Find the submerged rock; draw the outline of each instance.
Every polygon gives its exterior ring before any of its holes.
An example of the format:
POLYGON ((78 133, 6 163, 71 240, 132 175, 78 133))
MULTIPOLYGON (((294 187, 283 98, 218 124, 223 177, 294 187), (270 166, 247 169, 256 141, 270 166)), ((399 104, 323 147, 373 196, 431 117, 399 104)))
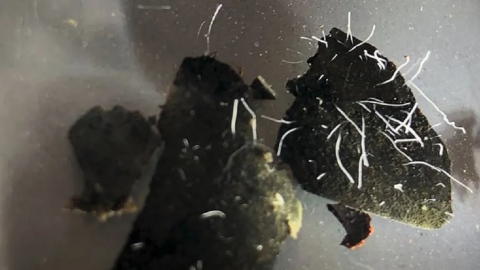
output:
POLYGON ((295 237, 301 225, 301 206, 295 195, 291 180, 285 172, 274 168, 274 153, 256 140, 256 123, 250 106, 254 101, 251 90, 234 70, 227 65, 207 56, 195 58, 185 58, 181 65, 162 111, 158 125, 166 145, 157 167, 144 208, 135 222, 131 233, 113 269, 140 269, 144 270, 171 269, 227 269, 231 270, 250 269, 273 269, 273 264, 283 242, 289 235, 295 237))
POLYGON ((451 208, 450 160, 444 144, 421 111, 411 90, 393 63, 379 53, 376 48, 355 38, 350 39, 343 31, 333 28, 324 43, 320 43, 317 53, 308 60, 309 70, 303 75, 287 82, 287 88, 296 98, 286 113, 285 119, 295 123, 282 125, 279 131, 277 145, 281 159, 290 166, 296 179, 305 190, 341 203, 358 210, 365 211, 423 228, 438 228, 450 218, 451 208))
POLYGON ((151 124, 137 111, 130 111, 120 106, 116 106, 112 109, 107 111, 98 106, 91 109, 73 124, 69 132, 69 138, 74 150, 77 160, 85 176, 84 190, 81 196, 73 198, 69 208, 94 213, 102 221, 115 214, 127 213, 136 211, 136 207, 131 197, 131 193, 134 182, 140 177, 144 168, 160 142, 160 137, 151 124))

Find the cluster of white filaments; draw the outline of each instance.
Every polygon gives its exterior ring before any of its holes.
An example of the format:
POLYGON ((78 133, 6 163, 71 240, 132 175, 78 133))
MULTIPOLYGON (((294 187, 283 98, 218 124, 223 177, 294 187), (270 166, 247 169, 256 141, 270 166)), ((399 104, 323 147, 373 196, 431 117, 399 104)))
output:
MULTIPOLYGON (((418 143, 420 147, 424 147, 424 140, 428 140, 428 137, 423 139, 417 133, 411 125, 413 116, 418 109, 418 103, 414 103, 410 111, 406 111, 406 117, 401 121, 390 116, 386 117, 379 111, 377 110, 377 106, 394 107, 402 107, 411 105, 411 103, 393 104, 395 103, 387 103, 377 99, 370 98, 356 103, 370 113, 374 110, 376 116, 385 123, 385 130, 393 136, 403 134, 410 137, 397 139, 390 136, 385 132, 381 131, 381 134, 387 138, 395 149, 409 161, 403 165, 422 165, 435 170, 448 176, 451 180, 467 189, 469 192, 473 192, 470 188, 455 178, 443 169, 434 166, 424 161, 415 161, 398 146, 407 143, 418 143), (367 106, 372 105, 372 109, 367 106)), ((357 187, 361 189, 362 183, 362 166, 368 166, 366 158, 367 154, 365 148, 365 140, 364 119, 362 116, 362 131, 358 126, 348 115, 339 108, 335 107, 348 122, 352 124, 362 137, 361 146, 361 155, 359 161, 357 187)), ((353 179, 341 162, 339 151, 339 142, 342 138, 340 133, 335 150, 337 162, 339 167, 348 179, 353 184, 353 179)), ((376 85, 381 85, 392 82, 398 73, 398 70, 405 66, 405 63, 397 69, 391 79, 376 85)), ((439 148, 439 155, 443 155, 443 146, 440 142, 436 144, 439 148)), ((341 124, 338 124, 327 137, 328 140, 341 124)), ((394 185, 394 188, 403 191, 400 187, 400 183, 394 185)), ((465 129, 457 127, 447 120, 445 121, 458 129, 464 130, 465 129)), ((424 61, 420 64, 419 70, 422 68, 424 61)), ((413 79, 417 77, 419 73, 418 70, 413 79)), ((439 186, 446 186, 443 184, 439 183, 439 186)), ((413 84, 411 79, 408 83, 413 84)), ((374 53, 373 58, 378 55, 374 53)), ((432 100, 428 100, 433 104, 432 100)), ((437 106, 433 106, 439 110, 437 106)), ((446 115, 442 112, 445 117, 446 120, 446 115)), ((429 54, 427 53, 426 59, 429 54)), ((425 97, 422 91, 422 95, 425 97)))
MULTIPOLYGON (((409 155, 404 152, 406 143, 418 143, 419 147, 424 147, 424 140, 417 133, 411 125, 413 116, 418 109, 418 103, 411 104, 410 102, 400 104, 388 103, 378 99, 371 98, 356 103, 369 113, 373 111, 378 118, 385 123, 385 131, 380 131, 392 145, 408 162, 404 164, 405 166, 414 165, 423 165, 435 170, 448 176, 451 180, 467 189, 468 191, 473 192, 470 188, 458 180, 442 169, 423 161, 414 161, 409 155), (411 106, 410 111, 405 111, 406 115, 402 120, 383 115, 376 107, 400 107, 411 106), (395 138, 402 134, 402 138, 395 138)), ((402 75, 406 76, 413 69, 418 66, 416 73, 405 83, 413 88, 439 112, 443 116, 443 120, 449 125, 456 129, 466 133, 465 128, 456 126, 454 122, 450 121, 445 113, 413 82, 418 77, 430 55, 430 50, 424 57, 420 59, 407 71, 402 75)), ((362 129, 342 110, 336 105, 337 111, 345 118, 346 122, 350 123, 360 135, 361 139, 361 151, 358 164, 357 188, 361 189, 363 183, 362 178, 363 173, 362 168, 369 166, 366 148, 365 120, 362 116, 362 129)), ((379 51, 375 50, 373 54, 365 50, 358 57, 363 61, 369 59, 376 61, 380 71, 387 70, 387 60, 381 56, 379 51)), ((338 166, 352 184, 356 182, 342 163, 340 155, 340 150, 342 135, 340 131, 335 146, 335 154, 338 166)), ((394 82, 401 70, 409 64, 410 58, 405 56, 405 62, 396 69, 391 78, 382 82, 377 83, 376 86, 379 86, 394 82)), ((375 31, 375 25, 373 25, 371 33, 364 41, 360 42, 349 49, 348 53, 353 52, 371 39, 375 31)), ((349 11, 348 15, 347 36, 345 43, 351 42, 353 46, 354 40, 351 31, 351 15, 349 11)), ((300 38, 310 41, 316 41, 328 48, 328 43, 324 33, 322 39, 315 36, 310 38, 302 37, 300 38)), ((326 138, 328 140, 336 133, 345 122, 335 125, 326 138)), ((441 142, 433 145, 439 146, 439 156, 443 155, 444 148, 441 142)), ((284 137, 299 128, 293 128, 285 133, 280 142, 283 142, 284 137)), ((393 186, 400 191, 401 183, 399 183, 393 186)), ((320 179, 324 177, 326 173, 322 173, 316 179, 320 179)), ((446 187, 441 182, 436 185, 446 187)), ((332 61, 338 56, 336 54, 331 61, 332 61)))
MULTIPOLYGON (((469 192, 474 193, 471 189, 460 181, 455 178, 443 169, 439 168, 424 161, 415 161, 406 153, 402 150, 408 150, 401 146, 407 143, 418 143, 420 147, 424 147, 424 140, 429 138, 422 139, 417 133, 411 125, 413 116, 418 109, 418 105, 415 101, 413 105, 410 102, 398 104, 394 103, 388 103, 375 98, 369 98, 365 100, 356 103, 369 113, 373 111, 378 118, 385 123, 385 131, 379 131, 392 145, 394 149, 400 153, 408 162, 403 165, 410 166, 418 165, 425 166, 448 176, 451 180, 467 189, 469 192), (397 119, 390 116, 384 116, 376 107, 401 107, 412 106, 409 111, 405 111, 406 115, 403 120, 397 119), (403 138, 395 138, 401 134, 403 138)), ((366 144, 365 118, 362 115, 362 125, 361 129, 340 107, 335 106, 338 112, 344 117, 346 121, 335 126, 328 134, 327 141, 339 130, 341 126, 347 122, 352 125, 359 134, 361 138, 360 145, 360 154, 358 163, 357 188, 361 190, 363 183, 363 167, 369 167, 368 156, 366 144)), ((411 86, 439 112, 443 116, 443 120, 449 125, 456 129, 466 133, 465 128, 456 126, 454 122, 449 121, 446 114, 413 82, 419 75, 430 55, 430 51, 428 51, 425 57, 411 67, 408 71, 402 75, 405 76, 420 63, 416 73, 405 83, 411 86)), ((340 155, 342 135, 339 131, 335 146, 335 155, 338 166, 350 182, 354 184, 355 180, 345 167, 342 162, 340 155)), ((365 50, 359 56, 362 61, 369 58, 377 62, 377 65, 381 71, 387 70, 387 60, 381 56, 379 51, 375 50, 372 54, 365 50)), ((256 121, 256 115, 243 98, 240 101, 251 116, 252 137, 254 142, 257 140, 256 121)), ((389 83, 393 83, 400 72, 400 70, 409 64, 410 58, 405 56, 405 62, 396 69, 391 78, 385 81, 376 83, 376 86, 385 85, 389 83)), ((239 99, 234 100, 231 124, 231 132, 233 136, 236 132, 235 128, 238 111, 239 99)), ((285 138, 293 132, 300 129, 302 127, 295 127, 286 131, 280 139, 277 151, 277 156, 280 156, 285 138)), ((324 32, 322 31, 323 37, 319 38, 315 36, 300 38, 309 41, 316 41, 324 45, 328 49, 328 43, 324 32)), ((375 24, 370 34, 367 39, 353 46, 348 52, 349 53, 354 51, 370 40, 374 33, 375 29, 375 24)), ((353 38, 350 25, 351 21, 351 15, 349 11, 348 15, 347 36, 346 42, 350 41, 353 45, 353 38)), ((279 120, 263 115, 261 117, 268 120, 283 124, 291 124, 296 121, 279 120)), ((221 6, 219 5, 212 19, 207 36, 207 52, 209 48, 208 39, 213 21, 221 6)), ((433 145, 439 146, 439 155, 443 155, 444 148, 441 142, 433 145)), ((403 192, 403 184, 397 183, 394 188, 403 192)), ((322 173, 316 177, 319 180, 324 177, 327 173, 322 173)), ((245 148, 245 144, 233 154, 237 154, 245 148)), ((446 187, 444 183, 439 183, 436 186, 446 187)), ((339 55, 335 55, 331 61, 332 61, 339 55)), ((217 211, 214 215, 220 215, 217 211)), ((322 75, 319 80, 324 77, 322 75)))

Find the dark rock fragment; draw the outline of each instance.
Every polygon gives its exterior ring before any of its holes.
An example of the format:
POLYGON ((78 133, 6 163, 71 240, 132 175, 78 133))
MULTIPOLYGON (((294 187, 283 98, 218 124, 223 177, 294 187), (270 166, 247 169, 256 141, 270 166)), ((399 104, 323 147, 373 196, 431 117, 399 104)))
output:
POLYGON ((131 233, 113 269, 171 270, 180 269, 222 269, 236 270, 245 269, 272 269, 281 245, 288 235, 295 236, 301 225, 301 205, 295 197, 291 181, 284 171, 275 169, 272 151, 253 140, 253 121, 247 106, 253 102, 248 95, 248 88, 237 73, 227 65, 209 57, 185 58, 181 65, 160 116, 158 127, 165 142, 165 147, 150 187, 150 193, 140 214, 135 222, 131 233))
POLYGON ((97 105, 91 109, 72 126, 69 132, 69 138, 80 166, 84 173, 85 181, 84 191, 80 197, 73 198, 69 208, 77 209, 96 214, 101 221, 114 214, 136 211, 136 207, 131 198, 130 194, 135 180, 141 176, 143 168, 147 164, 155 149, 159 146, 160 140, 159 135, 141 114, 137 111, 130 111, 120 106, 116 106, 111 110, 106 111, 97 105))
POLYGON ((451 208, 450 161, 444 144, 419 108, 411 89, 406 85, 403 77, 399 74, 391 81, 386 83, 398 68, 385 57, 381 56, 376 48, 367 43, 353 48, 361 42, 353 37, 353 44, 342 31, 334 28, 326 38, 328 47, 320 43, 317 53, 307 61, 310 67, 304 75, 287 82, 287 89, 297 98, 286 113, 285 119, 296 122, 289 125, 283 124, 279 130, 277 146, 281 148, 281 159, 289 165, 298 181, 305 190, 341 203, 358 210, 365 211, 423 228, 438 228, 450 218, 451 208), (293 127, 299 129, 287 134, 293 127), (426 164, 427 163, 440 169, 434 169, 426 164), (285 137, 281 145, 281 137, 285 137))
POLYGON ((366 213, 352 209, 341 204, 327 204, 327 207, 330 212, 332 212, 345 229, 347 234, 340 244, 350 249, 355 249, 363 245, 365 241, 365 239, 373 233, 373 228, 370 224, 371 219, 369 215, 366 213))

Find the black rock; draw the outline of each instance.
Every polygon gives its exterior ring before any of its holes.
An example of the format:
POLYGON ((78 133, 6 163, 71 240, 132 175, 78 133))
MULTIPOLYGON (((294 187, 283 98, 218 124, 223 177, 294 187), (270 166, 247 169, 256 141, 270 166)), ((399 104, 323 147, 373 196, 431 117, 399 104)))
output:
POLYGON ((373 228, 370 224, 371 219, 369 215, 366 213, 352 209, 341 204, 327 204, 327 207, 330 212, 332 212, 345 229, 347 234, 340 244, 350 249, 355 249, 363 245, 365 241, 365 239, 373 233, 373 228))
POLYGON ((77 159, 85 177, 85 187, 82 195, 72 199, 71 208, 94 213, 102 220, 113 214, 117 214, 134 211, 136 208, 130 196, 133 184, 141 175, 144 167, 148 162, 154 151, 159 146, 160 140, 159 135, 138 111, 130 111, 120 106, 116 106, 111 110, 106 111, 97 106, 90 110, 73 124, 69 132, 69 137, 77 159))
POLYGON ((393 63, 379 54, 376 48, 367 43, 353 48, 361 42, 354 37, 351 43, 344 32, 334 28, 326 38, 328 47, 321 43, 316 54, 308 60, 309 70, 303 75, 287 82, 287 88, 295 97, 295 101, 286 113, 285 120, 296 121, 292 124, 283 124, 279 130, 277 147, 281 148, 281 159, 290 165, 294 175, 306 191, 334 200, 358 210, 365 211, 423 228, 438 228, 450 218, 451 206, 451 188, 449 176, 450 161, 444 144, 418 107, 411 89, 406 85, 403 77, 399 74, 392 82, 384 83, 392 77, 397 68, 393 63), (411 111, 413 116, 406 123, 414 132, 407 132, 405 127, 397 129, 411 111), (363 163, 361 170, 363 183, 359 185, 359 163, 363 163), (398 150, 394 146, 393 140, 404 140, 396 143, 398 150), (361 132, 365 135, 363 148, 361 132), (423 162, 439 168, 433 169, 423 162), (362 120, 366 124, 363 131, 362 120))
POLYGON ((181 65, 160 116, 158 127, 165 142, 165 146, 150 187, 150 191, 144 207, 134 224, 132 231, 113 269, 172 270, 193 268, 200 269, 272 269, 281 244, 289 234, 295 236, 301 224, 301 205, 295 197, 291 181, 284 171, 276 170, 273 166, 273 156, 270 150, 253 140, 252 117, 244 103, 251 105, 253 101, 249 96, 249 88, 234 70, 210 57, 185 58, 181 65), (237 105, 237 117, 232 113, 237 105), (232 133, 232 122, 236 129, 232 133))

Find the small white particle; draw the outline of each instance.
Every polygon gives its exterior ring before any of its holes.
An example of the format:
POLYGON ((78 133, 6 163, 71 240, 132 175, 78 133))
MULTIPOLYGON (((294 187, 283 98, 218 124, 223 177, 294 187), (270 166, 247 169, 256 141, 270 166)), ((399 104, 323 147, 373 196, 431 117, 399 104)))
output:
POLYGON ((315 41, 311 38, 305 37, 301 36, 303 37, 300 37, 300 39, 311 41, 315 41))
MULTIPOLYGON (((350 52, 357 48, 358 47, 368 42, 371 37, 372 37, 375 31, 375 25, 373 25, 372 30, 369 36, 363 41, 351 48, 348 52, 350 52)), ((362 60, 361 55, 359 55, 362 60)), ((353 41, 352 42, 353 44, 353 41)))
POLYGON ((440 126, 442 123, 439 123, 435 124, 428 129, 428 130, 433 129, 436 127, 440 126))
MULTIPOLYGON (((424 147, 424 144, 422 140, 418 134, 408 125, 405 126, 405 131, 406 133, 410 133, 416 138, 402 139, 398 139, 397 138, 396 143, 401 142, 417 142, 422 146, 420 147, 424 147)), ((396 119, 392 118, 389 119, 397 123, 400 123, 400 121, 396 119)), ((397 133, 398 135, 398 132, 397 133)))
POLYGON ((233 108, 231 124, 231 131, 232 135, 235 135, 236 131, 236 122, 238 111, 238 99, 235 99, 234 101, 233 108))
POLYGON ((188 139, 184 138, 183 137, 183 142, 185 147, 188 148, 189 148, 189 143, 188 139))
POLYGON ((377 84, 377 86, 380 85, 386 84, 390 82, 394 81, 401 69, 406 66, 409 62, 410 58, 407 56, 404 58, 406 59, 405 63, 404 63, 398 67, 394 73, 391 78, 381 83, 377 84))
POLYGON ((346 169, 343 165, 343 164, 340 157, 340 151, 341 137, 341 133, 339 133, 337 141, 335 147, 335 152, 337 163, 339 167, 342 171, 347 177, 348 179, 352 184, 355 183, 353 178, 346 169))
POLYGON ((181 179, 184 180, 186 180, 186 176, 184 171, 182 170, 184 169, 179 168, 178 171, 179 174, 181 179))
MULTIPOLYGON (((368 161, 366 147, 365 143, 366 139, 366 135, 365 128, 366 128, 365 123, 365 119, 362 115, 362 127, 361 140, 362 156, 363 160, 363 164, 367 167, 369 167, 369 163, 368 161)), ((360 186, 362 185, 360 184, 359 184, 360 186)))
POLYGON ((346 113, 337 106, 335 105, 336 108, 345 119, 353 125, 358 132, 362 135, 364 135, 361 130, 352 119, 350 119, 346 113))
POLYGON ((198 42, 198 38, 202 29, 204 24, 205 24, 206 21, 204 20, 200 25, 198 30, 197 33, 196 40, 195 44, 196 43, 198 42))
POLYGON ((395 149, 404 156, 410 161, 413 161, 413 159, 401 150, 398 147, 395 143, 393 139, 385 133, 383 132, 381 132, 392 144, 395 149))
POLYGON ((465 128, 456 126, 455 122, 450 122, 446 114, 442 111, 440 109, 429 97, 425 95, 425 94, 417 85, 410 81, 410 85, 414 87, 439 113, 443 116, 443 119, 444 121, 455 129, 460 130, 465 134, 466 134, 466 132, 465 128))
MULTIPOLYGON (((240 153, 248 147, 248 144, 245 144, 243 145, 232 153, 229 157, 226 165, 224 169, 224 171, 228 170, 230 168, 231 164, 232 163, 234 158, 240 153)), ((211 148, 211 145, 208 145, 206 148, 207 150, 211 148)))
POLYGON ((194 145, 192 148, 192 150, 197 150, 201 147, 198 145, 194 145))
POLYGON ((131 245, 131 249, 134 250, 138 250, 144 247, 144 243, 142 242, 137 242, 139 243, 135 243, 131 245))
POLYGON ((362 176, 363 160, 363 155, 361 155, 359 159, 358 166, 358 177, 357 188, 360 189, 361 189, 362 185, 362 176))
POLYGON ((411 82, 416 79, 416 78, 420 73, 422 70, 423 66, 428 59, 430 55, 430 53, 432 52, 428 51, 425 56, 420 63, 420 65, 417 71, 411 79, 406 82, 407 83, 411 82))
MULTIPOLYGON (((390 121, 388 121, 377 111, 375 111, 375 114, 385 123, 388 128, 394 131, 396 130, 394 130, 395 128, 388 122, 390 121)), ((399 133, 397 132, 396 132, 397 134, 399 133)))
POLYGON ((451 217, 455 217, 454 216, 452 213, 448 212, 444 212, 445 214, 451 217))
POLYGON ((257 128, 256 115, 254 112, 248 105, 244 99, 245 98, 241 98, 241 101, 244 106, 250 114, 252 118, 251 121, 252 133, 253 141, 256 141, 257 139, 257 128))
POLYGON ((363 107, 367 112, 371 113, 371 110, 364 104, 360 102, 357 102, 357 104, 363 107))
POLYGON ((137 9, 144 10, 170 10, 171 8, 171 6, 164 6, 166 5, 160 6, 155 6, 141 5, 137 5, 137 9))
POLYGON ((421 139, 420 141, 417 139, 409 138, 411 139, 397 139, 395 140, 395 144, 400 143, 406 143, 415 142, 419 142, 420 144, 421 139))
POLYGON ((385 203, 385 201, 383 201, 379 203, 379 206, 383 206, 385 203))
POLYGON ((279 142, 278 148, 277 151, 277 156, 280 156, 281 154, 282 149, 283 145, 283 142, 286 136, 291 133, 301 128, 302 127, 295 127, 297 128, 293 128, 284 133, 279 142))
POLYGON ((315 36, 310 37, 314 40, 319 42, 325 45, 326 47, 327 48, 328 48, 328 44, 327 41, 321 39, 315 36))
POLYGON ((257 245, 256 247, 257 251, 259 251, 263 250, 263 246, 261 245, 257 245))
POLYGON ((419 58, 406 72, 402 74, 404 78, 405 77, 412 71, 412 70, 416 68, 422 59, 423 58, 419 58))
POLYGON ((327 129, 328 127, 329 126, 323 125, 321 125, 322 128, 327 129))
POLYGON ((262 118, 278 123, 289 124, 295 123, 295 121, 289 121, 282 119, 276 119, 265 115, 261 115, 261 119, 262 118))
POLYGON ((395 184, 394 187, 396 189, 402 192, 403 192, 403 185, 401 184, 395 184))
POLYGON ((386 64, 387 62, 386 60, 380 57, 380 53, 378 49, 374 51, 374 56, 378 58, 379 60, 380 58, 380 61, 386 64))
POLYGON ((222 6, 222 4, 218 4, 216 9, 209 25, 208 30, 206 35, 207 47, 205 55, 209 54, 210 50, 210 36, 213 24, 215 20, 218 13, 222 6))
POLYGON ((368 100, 372 101, 381 102, 379 103, 383 103, 385 102, 377 98, 371 97, 369 97, 368 100))
POLYGON ((332 130, 327 137, 326 140, 329 140, 333 135, 340 127, 342 124, 337 124, 337 126, 333 129, 332 130))
POLYGON ((293 61, 285 60, 280 60, 284 63, 291 64, 300 64, 304 62, 304 60, 293 61))
POLYGON ((442 183, 437 183, 436 186, 442 186, 443 188, 447 187, 442 183))
POLYGON ((452 180, 456 183, 462 186, 467 189, 470 193, 473 193, 473 190, 455 178, 443 169, 436 167, 426 162, 422 161, 414 161, 410 162, 403 165, 423 165, 442 173, 449 177, 452 180))
POLYGON ((407 116, 401 124, 395 128, 395 130, 396 132, 400 130, 403 126, 404 127, 407 129, 407 124, 412 117, 414 113, 418 106, 418 103, 415 103, 411 110, 407 115, 407 116))
POLYGON ((319 180, 325 176, 326 174, 326 172, 323 172, 325 173, 321 173, 319 176, 318 175, 316 179, 319 180))
POLYGON ((200 215, 200 218, 203 219, 214 217, 226 218, 226 217, 225 213, 219 210, 213 210, 204 213, 200 215))
POLYGON ((435 143, 437 144, 433 144, 439 146, 439 155, 442 156, 443 154, 444 148, 442 144, 440 143, 435 143))
POLYGON ((384 62, 386 63, 385 59, 380 58, 378 55, 378 51, 377 49, 374 53, 374 55, 369 54, 367 50, 364 50, 364 55, 369 58, 371 58, 377 61, 377 65, 379 66, 380 70, 385 70, 386 67, 385 66, 384 62))
POLYGON ((298 51, 297 51, 287 48, 285 49, 288 51, 290 51, 302 56, 304 56, 306 55, 302 53, 298 51))
POLYGON ((349 38, 350 38, 352 45, 353 43, 353 39, 351 31, 351 12, 348 12, 348 16, 347 31, 347 38, 345 42, 347 42, 349 38))
POLYGON ((359 101, 359 103, 367 103, 379 105, 384 106, 397 107, 401 107, 406 106, 412 104, 408 102, 409 103, 397 104, 387 103, 380 101, 369 100, 365 100, 363 101, 359 101))
POLYGON ((279 206, 283 206, 285 203, 283 196, 279 193, 276 193, 275 196, 275 201, 273 203, 274 205, 279 206))
MULTIPOLYGON (((416 138, 403 139, 399 139, 395 140, 396 143, 409 142, 418 142, 422 148, 423 146, 424 148, 424 143, 420 137, 410 126, 406 126, 406 130, 405 128, 406 133, 410 133, 416 138)), ((399 121, 397 120, 392 118, 393 121, 395 122, 399 121)), ((427 139, 424 140, 428 140, 428 137, 427 139)))

